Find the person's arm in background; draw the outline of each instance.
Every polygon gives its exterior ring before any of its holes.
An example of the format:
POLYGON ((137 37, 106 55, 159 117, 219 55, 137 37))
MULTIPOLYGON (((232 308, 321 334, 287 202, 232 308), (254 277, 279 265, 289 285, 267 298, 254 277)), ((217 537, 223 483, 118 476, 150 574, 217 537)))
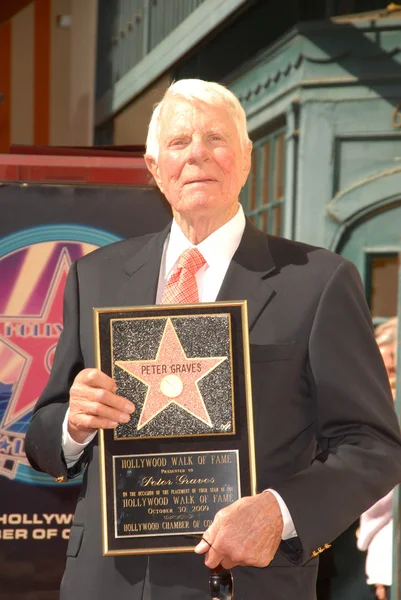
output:
POLYGON ((357 535, 357 546, 359 550, 366 551, 372 539, 380 529, 382 529, 392 518, 392 511, 393 489, 385 496, 378 501, 360 516, 360 523, 357 535))
POLYGON ((392 581, 392 543, 393 531, 392 520, 391 520, 379 530, 375 533, 370 542, 367 551, 365 568, 368 585, 375 586, 376 596, 379 598, 385 594, 387 588, 390 588, 392 581))

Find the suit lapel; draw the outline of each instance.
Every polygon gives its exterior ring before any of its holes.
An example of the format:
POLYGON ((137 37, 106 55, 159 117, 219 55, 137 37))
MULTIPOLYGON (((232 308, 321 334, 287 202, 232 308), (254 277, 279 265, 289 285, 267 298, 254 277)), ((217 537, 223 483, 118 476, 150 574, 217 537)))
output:
POLYGON ((134 306, 153 305, 156 301, 158 279, 164 244, 171 227, 171 222, 169 225, 161 232, 150 237, 148 242, 131 258, 125 263, 123 268, 125 277, 125 282, 121 289, 121 303, 134 306))
MULTIPOLYGON (((250 330, 270 299, 274 294, 274 290, 266 279, 267 275, 276 268, 270 251, 267 236, 255 227, 248 220, 239 246, 230 264, 216 300, 247 300, 249 326, 250 330)), ((126 281, 121 287, 119 294, 119 300, 122 305, 138 306, 155 304, 156 299, 158 279, 164 244, 171 227, 171 222, 163 231, 150 237, 147 243, 126 262, 123 268, 126 281)))
POLYGON ((231 262, 216 300, 247 300, 248 306, 248 317, 250 331, 270 299, 274 294, 274 290, 266 279, 268 274, 276 268, 269 247, 267 236, 255 227, 248 220, 239 246, 231 262))

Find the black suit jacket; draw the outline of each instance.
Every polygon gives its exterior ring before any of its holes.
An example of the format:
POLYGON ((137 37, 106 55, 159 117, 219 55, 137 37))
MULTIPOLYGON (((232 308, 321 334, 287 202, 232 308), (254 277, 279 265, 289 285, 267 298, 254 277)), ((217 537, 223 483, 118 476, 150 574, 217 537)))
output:
MULTIPOLYGON (((287 599, 310 600, 315 597, 316 557, 335 537, 400 480, 401 451, 400 436, 385 369, 374 338, 370 316, 359 275, 352 264, 326 250, 265 235, 248 222, 243 237, 230 265, 217 300, 248 300, 258 485, 258 489, 274 488, 282 497, 290 510, 301 544, 283 542, 271 565, 264 569, 239 567, 234 570, 236 600, 287 599)), ((49 383, 37 404, 26 438, 26 451, 32 466, 56 477, 73 476, 83 465, 87 466, 68 547, 68 559, 60 597, 65 600, 141 599, 148 559, 144 557, 101 557, 98 447, 96 439, 89 445, 81 461, 68 473, 61 450, 61 429, 68 403, 68 391, 75 376, 82 368, 94 366, 92 307, 154 304, 166 231, 109 245, 88 255, 72 266, 66 287, 64 329, 59 342, 49 383)), ((186 555, 152 555, 149 559, 148 584, 152 600, 207 600, 208 574, 201 556, 186 555)))

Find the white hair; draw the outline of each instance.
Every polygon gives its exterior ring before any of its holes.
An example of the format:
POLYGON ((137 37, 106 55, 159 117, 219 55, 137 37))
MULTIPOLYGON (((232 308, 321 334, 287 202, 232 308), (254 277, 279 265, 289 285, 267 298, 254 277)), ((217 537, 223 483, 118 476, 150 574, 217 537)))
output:
POLYGON ((159 133, 161 114, 163 107, 167 100, 175 96, 183 98, 194 103, 200 101, 212 106, 222 106, 228 109, 232 114, 233 119, 237 126, 242 149, 244 150, 250 142, 247 130, 246 114, 240 102, 232 92, 222 85, 214 82, 209 82, 199 79, 183 79, 172 83, 165 93, 161 101, 155 107, 149 124, 146 145, 146 153, 157 161, 159 152, 159 133))

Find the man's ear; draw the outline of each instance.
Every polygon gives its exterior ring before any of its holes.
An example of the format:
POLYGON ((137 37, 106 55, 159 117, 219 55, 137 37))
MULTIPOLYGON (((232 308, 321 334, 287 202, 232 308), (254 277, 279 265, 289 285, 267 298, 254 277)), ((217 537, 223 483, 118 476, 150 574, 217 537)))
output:
POLYGON ((251 161, 253 144, 250 140, 246 145, 244 150, 243 153, 243 180, 242 185, 245 185, 247 179, 250 171, 251 165, 251 161))
POLYGON ((144 157, 146 165, 153 177, 160 190, 163 192, 163 190, 160 177, 158 165, 155 159, 150 155, 145 154, 144 157))

